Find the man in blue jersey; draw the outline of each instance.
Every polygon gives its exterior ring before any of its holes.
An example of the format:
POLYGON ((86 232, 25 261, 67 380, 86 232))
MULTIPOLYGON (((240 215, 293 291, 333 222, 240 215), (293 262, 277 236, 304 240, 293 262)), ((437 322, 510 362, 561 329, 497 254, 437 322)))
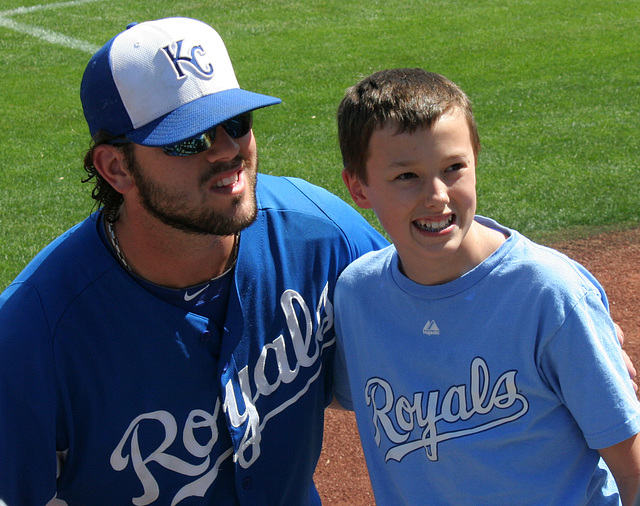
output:
POLYGON ((0 297, 0 500, 12 505, 73 504, 320 504, 312 477, 321 450, 324 408, 330 401, 334 339, 332 298, 338 274, 358 256, 387 244, 348 204, 323 190, 298 179, 258 175, 256 143, 252 130, 252 112, 281 100, 240 89, 223 42, 210 26, 192 19, 174 18, 136 24, 109 41, 89 62, 81 84, 82 103, 93 141, 84 163, 100 210, 44 248, 0 297))

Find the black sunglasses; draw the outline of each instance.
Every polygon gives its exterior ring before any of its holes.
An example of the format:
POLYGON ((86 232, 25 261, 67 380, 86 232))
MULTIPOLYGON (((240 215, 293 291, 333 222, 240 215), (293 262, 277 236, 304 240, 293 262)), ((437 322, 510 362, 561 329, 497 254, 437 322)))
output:
MULTIPOLYGON (((174 144, 161 147, 164 153, 169 156, 188 156, 197 154, 207 150, 212 146, 215 140, 217 127, 222 126, 231 138, 238 139, 248 134, 252 127, 252 110, 229 119, 213 127, 209 130, 195 137, 174 144)), ((122 144, 131 142, 125 137, 119 137, 108 141, 109 144, 122 144)))
POLYGON ((170 156, 187 156, 197 154, 207 150, 212 146, 215 140, 217 127, 222 126, 231 138, 236 139, 240 138, 248 134, 252 127, 252 112, 250 111, 229 119, 213 127, 209 130, 193 138, 179 142, 175 144, 167 146, 162 146, 163 152, 170 156))

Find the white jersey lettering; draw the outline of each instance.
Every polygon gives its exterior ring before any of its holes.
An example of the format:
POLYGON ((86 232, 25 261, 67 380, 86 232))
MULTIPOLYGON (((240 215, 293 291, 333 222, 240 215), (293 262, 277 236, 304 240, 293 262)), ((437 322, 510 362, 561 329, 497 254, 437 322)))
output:
POLYGON ((197 408, 190 412, 182 430, 183 447, 202 463, 192 464, 167 453, 167 449, 174 443, 178 434, 178 424, 172 414, 166 411, 157 411, 139 415, 131 423, 111 456, 111 466, 118 471, 122 471, 131 463, 134 470, 143 487, 143 495, 132 500, 135 505, 148 505, 160 497, 160 487, 147 465, 154 462, 176 473, 197 478, 180 490, 171 503, 176 504, 184 498, 196 496, 203 497, 215 481, 220 464, 230 456, 244 468, 251 466, 260 456, 261 435, 267 421, 297 401, 318 377, 322 366, 320 359, 322 350, 333 343, 335 339, 325 342, 325 336, 333 327, 333 307, 328 298, 329 283, 325 284, 315 311, 315 320, 304 298, 294 290, 286 290, 281 296, 280 305, 285 318, 289 339, 283 334, 264 346, 256 363, 245 367, 238 372, 237 384, 230 380, 224 385, 225 399, 222 407, 233 427, 245 427, 237 452, 230 448, 222 453, 215 463, 211 463, 211 452, 218 439, 218 429, 217 422, 221 400, 217 399, 214 414, 197 408), (272 395, 283 384, 291 384, 296 380, 302 369, 313 367, 317 369, 299 388, 297 392, 267 413, 259 414, 256 403, 260 397, 272 395), (141 455, 139 438, 144 437, 144 421, 155 421, 162 424, 165 436, 161 444, 149 455, 141 455), (210 439, 203 444, 201 438, 196 439, 194 431, 210 430, 210 439), (289 358, 288 352, 293 351, 294 360, 289 358), (238 389, 241 395, 238 399, 238 389))
POLYGON ((482 358, 477 357, 472 361, 469 385, 455 385, 446 390, 440 402, 441 392, 436 390, 429 392, 426 406, 423 411, 423 392, 414 393, 412 401, 402 395, 395 400, 392 385, 382 378, 371 378, 365 386, 365 400, 372 409, 372 421, 375 429, 374 438, 377 445, 381 445, 383 433, 392 444, 385 456, 386 461, 392 460, 401 461, 407 454, 423 448, 428 459, 434 461, 438 459, 438 445, 443 441, 482 432, 513 421, 523 416, 528 411, 528 401, 518 390, 515 379, 517 371, 507 371, 498 378, 489 393, 490 378, 488 366, 482 358), (442 422, 450 424, 469 420, 473 417, 480 417, 473 426, 443 432, 438 424, 442 422), (416 426, 423 430, 418 439, 408 441, 416 426), (505 414, 496 413, 496 410, 509 410, 505 414))
MULTIPOLYGON (((111 465, 117 472, 127 468, 130 458, 134 469, 144 489, 144 494, 137 498, 133 498, 133 503, 137 505, 145 505, 153 502, 160 496, 160 487, 147 466, 150 462, 155 462, 165 468, 186 476, 199 476, 208 471, 210 464, 209 452, 217 440, 218 434, 215 424, 221 402, 218 400, 213 414, 209 414, 201 410, 195 410, 190 413, 183 432, 183 445, 193 456, 205 459, 199 464, 191 464, 164 452, 175 441, 177 434, 177 422, 171 414, 165 411, 157 411, 140 415, 133 420, 111 456, 111 465), (139 431, 141 423, 146 420, 152 420, 160 422, 164 426, 165 438, 158 448, 146 457, 142 455, 139 444, 139 431), (197 427, 208 427, 211 431, 211 440, 203 447, 197 442, 192 431, 197 427), (129 451, 124 450, 129 442, 129 451)), ((194 495, 204 494, 213 481, 202 490, 196 491, 194 495)), ((214 468, 217 472, 219 461, 214 468)))
MULTIPOLYGON (((333 326, 333 307, 328 298, 328 283, 326 283, 316 309, 316 317, 317 331, 313 332, 314 323, 308 306, 300 294, 292 290, 286 290, 281 297, 280 304, 285 317, 296 362, 292 367, 287 356, 287 341, 282 334, 272 342, 264 346, 259 359, 254 367, 253 374, 256 390, 254 394, 251 390, 251 385, 248 380, 249 365, 242 369, 239 374, 239 385, 242 392, 242 404, 239 404, 231 380, 225 386, 225 399, 223 407, 234 427, 240 427, 248 421, 242 441, 234 458, 244 468, 249 467, 260 455, 261 432, 267 420, 291 404, 288 400, 270 413, 263 414, 264 419, 262 423, 255 405, 260 396, 271 395, 282 383, 287 384, 292 383, 299 375, 301 368, 308 368, 317 364, 318 372, 321 366, 320 355, 323 348, 333 343, 334 339, 324 344, 324 336, 333 326), (270 384, 266 376, 267 369, 277 376, 270 384), (305 320, 300 321, 299 312, 305 320), (249 456, 244 454, 251 448, 249 456), (244 406, 242 413, 240 405, 244 406)), ((308 383, 300 388, 305 390, 309 387, 308 383)))

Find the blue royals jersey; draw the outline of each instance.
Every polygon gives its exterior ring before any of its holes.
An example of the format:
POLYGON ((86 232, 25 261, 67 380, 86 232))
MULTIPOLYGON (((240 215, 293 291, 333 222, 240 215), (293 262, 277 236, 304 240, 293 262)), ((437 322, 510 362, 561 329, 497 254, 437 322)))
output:
POLYGON ((257 191, 259 212, 255 223, 242 232, 238 259, 225 322, 221 329, 205 317, 187 311, 152 295, 117 263, 98 231, 102 221, 93 215, 45 248, 0 296, 0 498, 10 506, 46 503, 55 496, 69 504, 319 504, 312 477, 321 450, 324 406, 330 401, 334 338, 332 300, 335 281, 344 267, 362 254, 387 244, 351 207, 325 191, 300 180, 259 175, 257 191))

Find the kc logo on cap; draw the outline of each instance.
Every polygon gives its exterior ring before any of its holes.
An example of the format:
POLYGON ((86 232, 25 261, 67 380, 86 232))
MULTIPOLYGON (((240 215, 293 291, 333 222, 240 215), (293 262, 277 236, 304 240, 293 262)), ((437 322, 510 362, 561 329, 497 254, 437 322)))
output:
POLYGON ((124 136, 134 142, 149 146, 163 146, 191 138, 239 114, 281 102, 277 98, 242 90, 239 86, 225 45, 218 33, 210 26, 200 21, 187 18, 168 18, 133 25, 112 39, 93 56, 85 71, 81 87, 81 97, 84 111, 92 137, 101 129, 114 136, 124 136))
POLYGON ((190 56, 180 56, 182 50, 183 40, 181 40, 176 43, 177 49, 175 53, 172 53, 170 45, 162 48, 165 52, 170 60, 174 65, 179 78, 183 78, 187 76, 183 71, 181 66, 184 61, 190 64, 204 76, 209 76, 213 75, 213 68, 211 64, 207 62, 207 70, 203 69, 199 60, 198 57, 205 57, 205 52, 201 45, 191 47, 190 56))

